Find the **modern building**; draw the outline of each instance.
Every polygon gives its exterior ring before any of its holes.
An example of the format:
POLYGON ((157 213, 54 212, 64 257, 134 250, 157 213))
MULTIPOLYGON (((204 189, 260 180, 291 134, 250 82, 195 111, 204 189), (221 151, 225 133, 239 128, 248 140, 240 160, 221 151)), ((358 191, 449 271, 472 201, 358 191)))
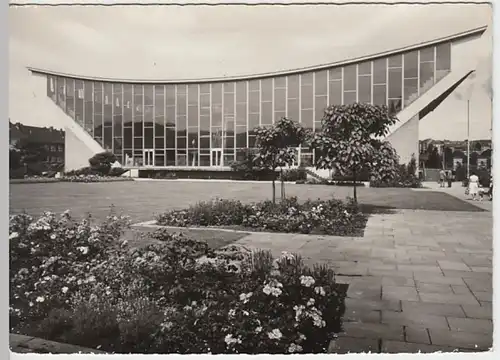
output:
MULTIPOLYGON (((474 73, 479 59, 475 56, 477 48, 492 41, 484 35, 488 30, 486 25, 444 35, 442 31, 433 39, 411 44, 399 42, 397 46, 389 51, 375 52, 309 67, 266 73, 182 80, 176 79, 145 80, 97 77, 75 73, 61 73, 54 69, 29 67, 32 91, 38 98, 37 106, 54 109, 49 113, 65 126, 65 159, 66 171, 85 166, 94 153, 110 150, 119 158, 123 167, 134 169, 200 168, 224 168, 244 155, 245 149, 255 147, 255 127, 269 125, 281 117, 288 117, 314 131, 319 129, 324 110, 330 104, 347 104, 358 102, 386 105, 400 120, 391 129, 387 138, 396 149, 403 164, 419 154, 419 122, 430 114, 463 82, 474 73)), ((302 148, 298 150, 300 165, 311 166, 314 162, 314 155, 311 149, 302 148)))

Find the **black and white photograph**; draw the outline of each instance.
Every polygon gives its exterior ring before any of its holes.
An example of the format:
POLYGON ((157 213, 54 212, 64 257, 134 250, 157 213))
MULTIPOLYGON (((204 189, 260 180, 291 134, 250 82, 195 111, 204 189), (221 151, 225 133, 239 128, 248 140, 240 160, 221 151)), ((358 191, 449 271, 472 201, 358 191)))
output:
POLYGON ((348 354, 485 353, 493 351, 493 46, 493 3, 476 1, 420 2, 226 3, 216 2, 140 3, 11 1, 8 7, 9 235, 9 347, 12 354, 348 354))

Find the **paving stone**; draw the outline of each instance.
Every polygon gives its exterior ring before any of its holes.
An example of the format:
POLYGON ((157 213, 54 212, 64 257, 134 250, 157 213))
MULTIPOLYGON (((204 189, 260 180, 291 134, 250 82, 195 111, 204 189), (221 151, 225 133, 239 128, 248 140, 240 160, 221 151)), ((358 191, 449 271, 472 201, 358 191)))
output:
POLYGON ((483 266, 485 267, 477 266, 471 266, 471 270, 474 272, 481 272, 488 273, 492 274, 492 267, 490 266, 483 266))
POLYGON ((473 279, 467 278, 463 280, 472 291, 482 291, 487 292, 487 291, 491 292, 492 290, 492 279, 473 279))
POLYGON ((491 279, 491 274, 483 272, 464 271, 448 270, 443 270, 444 275, 447 277, 460 277, 466 279, 468 278, 473 279, 491 279))
POLYGON ((448 324, 445 317, 439 315, 419 314, 412 312, 398 312, 382 311, 382 323, 389 324, 394 324, 408 326, 414 328, 426 329, 427 328, 440 328, 448 330, 449 329, 448 324))
POLYGON ((460 305, 450 304, 444 304, 423 302, 403 301, 401 303, 403 313, 426 314, 446 316, 462 317, 466 316, 460 305))
POLYGON ((478 303, 475 297, 471 294, 449 294, 433 293, 429 293, 419 292, 420 299, 424 302, 446 304, 455 304, 459 305, 466 304, 477 305, 478 303))
POLYGON ((427 283, 441 284, 452 285, 464 285, 464 280, 460 277, 447 277, 443 275, 434 274, 421 272, 415 272, 414 275, 415 280, 421 281, 425 281, 427 283))
POLYGON ((383 339, 404 341, 403 326, 382 324, 362 323, 351 323, 347 322, 349 323, 344 323, 344 330, 345 336, 358 338, 377 339, 383 339))
POLYGON ((491 307, 487 307, 472 305, 463 305, 460 307, 462 307, 465 313, 468 318, 481 319, 485 319, 492 320, 492 309, 491 307))
POLYGON ((453 347, 447 346, 433 345, 425 344, 413 343, 397 341, 387 340, 382 340, 382 346, 381 353, 403 354, 406 353, 424 353, 447 352, 453 352, 457 350, 453 347))
POLYGON ((466 271, 470 271, 470 268, 463 262, 457 262, 445 260, 438 260, 439 267, 443 270, 449 270, 466 271))
POLYGON ((441 269, 436 265, 408 265, 400 264, 402 265, 398 265, 398 271, 401 270, 411 271, 416 272, 427 272, 439 274, 441 275, 442 273, 441 269))
POLYGON ((430 344, 430 338, 427 329, 423 328, 415 327, 404 326, 405 339, 406 341, 411 343, 426 344, 430 344))
POLYGON ((416 285, 417 289, 420 292, 433 293, 453 293, 452 289, 450 285, 440 284, 435 284, 427 283, 419 281, 416 281, 416 285))
POLYGON ((399 300, 418 301, 419 299, 416 288, 415 287, 397 286, 382 286, 382 299, 387 300, 399 300))
POLYGON ((346 308, 348 309, 352 308, 355 309, 376 310, 382 310, 401 311, 401 304, 399 300, 395 301, 381 300, 382 299, 376 300, 357 299, 349 298, 345 299, 346 308))
POLYGON ((394 276, 395 275, 408 278, 412 278, 413 276, 413 271, 407 270, 387 270, 369 269, 369 275, 373 276, 390 277, 394 276))
POLYGON ((328 352, 331 353, 341 354, 354 353, 379 353, 379 341, 376 339, 364 339, 342 336, 332 342, 331 347, 328 352))
POLYGON ((478 291, 473 291, 474 296, 480 301, 491 301, 493 300, 493 296, 492 292, 486 291, 488 292, 478 291))
POLYGON ((381 285, 376 285, 372 286, 365 284, 350 284, 347 294, 347 297, 351 298, 362 299, 373 300, 377 300, 381 298, 381 285))
POLYGON ((473 350, 482 351, 488 350, 492 347, 493 337, 489 335, 455 331, 444 331, 441 329, 429 329, 430 338, 433 345, 441 345, 473 350))
POLYGON ((453 317, 448 317, 448 322, 451 330, 456 331, 462 331, 474 333, 493 334, 493 323, 491 320, 483 319, 459 318, 453 317))
POLYGON ((9 336, 9 346, 12 348, 16 347, 22 344, 26 343, 30 340, 34 338, 34 337, 19 334, 15 334, 11 333, 9 336))
POLYGON ((407 286, 414 287, 415 283, 414 279, 410 277, 410 278, 399 276, 394 276, 390 277, 386 276, 382 278, 382 286, 407 286))
POLYGON ((381 317, 381 311, 377 310, 367 310, 364 308, 347 308, 344 315, 344 321, 349 322, 380 323, 381 317))
POLYGON ((469 288, 465 285, 451 285, 451 287, 453 291, 453 293, 458 294, 471 294, 471 292, 469 288))

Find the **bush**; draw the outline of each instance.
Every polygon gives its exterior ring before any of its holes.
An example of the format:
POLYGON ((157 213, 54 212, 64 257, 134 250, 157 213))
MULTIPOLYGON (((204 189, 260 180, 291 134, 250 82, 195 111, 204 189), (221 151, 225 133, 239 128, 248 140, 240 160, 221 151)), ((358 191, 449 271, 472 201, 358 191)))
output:
POLYGON ((105 176, 109 174, 112 164, 116 162, 117 160, 116 156, 112 152, 107 151, 100 153, 96 154, 89 159, 90 166, 98 175, 105 176))
POLYGON ((92 183, 105 182, 128 181, 134 181, 134 179, 127 177, 121 177, 117 176, 113 177, 108 176, 90 175, 72 175, 70 176, 66 175, 59 180, 62 182, 73 182, 92 183))
POLYGON ((118 177, 124 174, 124 173, 128 171, 120 167, 112 167, 108 173, 107 176, 112 177, 118 177))
POLYGON ((275 204, 269 201, 246 205, 237 200, 218 200, 207 202, 201 202, 184 210, 173 210, 157 216, 158 225, 183 227, 194 226, 238 226, 252 230, 291 233, 309 233, 348 236, 361 233, 366 223, 366 218, 361 212, 355 203, 350 199, 345 203, 339 200, 315 201, 308 200, 300 205, 295 197, 275 204))
POLYGON ((240 174, 242 178, 248 180, 252 180, 269 179, 273 177, 276 178, 276 173, 271 170, 267 169, 257 166, 254 160, 255 156, 255 151, 246 148, 243 159, 238 161, 233 162, 230 164, 231 170, 240 174))
POLYGON ((279 180, 288 182, 305 181, 307 178, 307 174, 306 170, 301 168, 296 168, 298 169, 287 169, 280 173, 279 178, 279 180))
POLYGON ((412 156, 410 162, 406 165, 403 164, 398 166, 395 176, 391 178, 379 179, 372 178, 370 182, 370 187, 381 188, 385 188, 389 187, 396 188, 418 188, 422 187, 421 180, 416 172, 417 170, 416 158, 412 156))
POLYGON ((160 243, 134 249, 118 239, 129 224, 126 218, 110 215, 103 224, 93 225, 87 218, 77 223, 66 213, 60 217, 47 213, 36 220, 24 214, 10 217, 10 320, 15 332, 22 330, 30 335, 118 353, 292 353, 324 353, 334 335, 342 330, 342 316, 345 310, 346 287, 335 283, 333 270, 323 267, 306 268, 299 256, 285 253, 275 260, 269 252, 251 251, 235 246, 212 251, 205 243, 160 230, 153 234, 160 243))

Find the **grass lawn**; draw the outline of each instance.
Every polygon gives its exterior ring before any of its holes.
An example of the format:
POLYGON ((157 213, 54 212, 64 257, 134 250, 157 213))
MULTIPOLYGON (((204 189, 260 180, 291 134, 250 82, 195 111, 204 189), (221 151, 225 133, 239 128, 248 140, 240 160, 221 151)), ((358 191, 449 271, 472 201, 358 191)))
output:
MULTIPOLYGON (((154 215, 170 209, 181 209, 200 201, 205 201, 215 198, 238 199, 244 202, 254 202, 271 198, 271 183, 202 182, 168 181, 133 181, 131 182, 99 183, 86 184, 82 183, 12 184, 10 186, 10 213, 18 213, 24 211, 34 215, 47 211, 62 212, 70 208, 75 216, 82 216, 89 213, 98 218, 105 217, 109 212, 110 206, 114 205, 116 210, 130 216, 135 222, 151 220, 154 215)), ((428 191, 414 191, 410 189, 388 188, 358 188, 358 202, 367 209, 381 208, 390 209, 408 209, 454 211, 483 211, 482 209, 445 193, 428 191)), ((352 195, 352 187, 339 186, 304 185, 286 184, 286 196, 296 196, 301 200, 333 197, 341 199, 352 195)))
MULTIPOLYGON (((213 249, 220 248, 233 243, 248 235, 247 233, 212 230, 198 229, 169 229, 164 229, 170 233, 180 233, 191 239, 207 242, 208 246, 213 249)), ((124 233, 124 238, 128 241, 131 246, 144 246, 160 242, 157 240, 153 239, 150 235, 155 229, 147 227, 134 227, 125 234, 124 233)))

